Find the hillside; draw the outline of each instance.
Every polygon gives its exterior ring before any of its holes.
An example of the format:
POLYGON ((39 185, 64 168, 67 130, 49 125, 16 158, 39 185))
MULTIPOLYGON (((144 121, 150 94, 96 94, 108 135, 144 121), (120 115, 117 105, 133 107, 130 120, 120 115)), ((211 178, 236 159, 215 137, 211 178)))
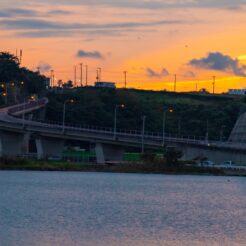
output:
POLYGON ((80 88, 63 91, 50 92, 48 95, 50 102, 47 109, 47 119, 54 121, 62 121, 63 103, 68 99, 73 99, 76 101, 72 104, 66 104, 66 122, 75 123, 83 125, 91 125, 98 126, 113 127, 114 111, 115 105, 125 104, 123 109, 119 108, 117 118, 119 128, 140 130, 142 125, 141 117, 146 114, 146 131, 162 132, 163 116, 164 107, 172 108, 173 112, 168 112, 166 120, 166 132, 181 135, 188 135, 205 136, 208 124, 209 139, 219 139, 223 128, 222 134, 224 138, 228 137, 240 113, 244 111, 246 106, 244 98, 236 98, 220 95, 216 96, 210 95, 199 95, 183 93, 156 92, 152 91, 128 90, 121 89, 114 90, 89 87, 85 88, 80 88))

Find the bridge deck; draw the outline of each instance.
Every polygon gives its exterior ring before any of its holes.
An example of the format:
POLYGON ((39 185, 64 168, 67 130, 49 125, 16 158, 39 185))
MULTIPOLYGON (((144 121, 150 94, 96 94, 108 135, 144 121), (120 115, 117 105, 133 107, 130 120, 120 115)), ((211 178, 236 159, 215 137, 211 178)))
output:
MULTIPOLYGON (((163 147, 163 138, 162 134, 150 133, 145 133, 144 136, 139 131, 117 131, 116 136, 113 129, 100 129, 92 127, 63 126, 61 123, 57 124, 53 124, 46 122, 31 121, 14 117, 33 110, 43 107, 47 104, 48 100, 44 98, 35 102, 31 102, 17 105, 4 109, 0 110, 0 128, 8 131, 23 132, 29 132, 43 136, 66 139, 82 140, 94 142, 98 141, 118 145, 135 146, 139 146, 143 143, 151 148, 159 148, 163 147)), ((185 138, 171 137, 166 135, 164 139, 164 143, 173 144, 192 145, 210 148, 216 148, 241 151, 246 151, 246 147, 244 144, 238 143, 214 141, 208 141, 203 139, 189 138, 185 138)))

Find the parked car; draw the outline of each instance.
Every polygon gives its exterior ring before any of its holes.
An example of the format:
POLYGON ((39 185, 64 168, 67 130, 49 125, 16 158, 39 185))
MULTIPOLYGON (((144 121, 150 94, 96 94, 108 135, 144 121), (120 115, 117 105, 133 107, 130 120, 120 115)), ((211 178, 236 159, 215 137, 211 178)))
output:
POLYGON ((48 157, 48 160, 53 161, 58 161, 62 160, 62 158, 58 156, 52 156, 48 157))
POLYGON ((230 160, 223 162, 222 165, 227 166, 231 166, 236 165, 235 162, 234 162, 230 160))
POLYGON ((214 166, 214 163, 213 162, 209 160, 206 160, 201 162, 201 166, 214 166))

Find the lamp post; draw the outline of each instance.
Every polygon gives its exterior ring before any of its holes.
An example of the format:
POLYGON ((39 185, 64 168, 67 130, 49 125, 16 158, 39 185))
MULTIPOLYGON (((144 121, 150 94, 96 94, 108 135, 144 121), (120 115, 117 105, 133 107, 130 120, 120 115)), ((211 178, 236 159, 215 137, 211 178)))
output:
POLYGON ((117 128, 117 115, 118 107, 123 108, 126 106, 123 104, 119 105, 115 105, 114 112, 114 137, 116 140, 117 128))
POLYGON ((146 115, 142 116, 142 155, 144 152, 144 140, 145 130, 145 126, 146 116, 144 116, 146 115))
POLYGON ((162 140, 162 146, 166 145, 165 144, 166 130, 166 120, 167 112, 168 112, 172 113, 173 111, 173 109, 171 108, 164 107, 163 116, 163 125, 162 140))
POLYGON ((66 109, 66 104, 69 103, 74 103, 74 100, 73 99, 69 99, 65 101, 63 105, 63 118, 62 131, 64 134, 65 127, 65 123, 66 109))

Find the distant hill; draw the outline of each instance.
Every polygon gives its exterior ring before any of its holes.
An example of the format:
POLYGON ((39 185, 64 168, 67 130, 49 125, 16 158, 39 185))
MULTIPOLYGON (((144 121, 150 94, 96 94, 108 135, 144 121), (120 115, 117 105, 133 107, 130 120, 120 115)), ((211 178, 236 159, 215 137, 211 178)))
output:
POLYGON ((167 112, 166 125, 166 132, 179 135, 193 135, 205 137, 208 125, 209 138, 214 139, 219 139, 221 135, 224 138, 228 137, 240 113, 246 110, 245 98, 236 98, 225 95, 203 95, 184 93, 156 92, 152 91, 117 89, 105 89, 90 87, 64 90, 57 92, 50 92, 48 96, 50 100, 47 110, 47 117, 49 120, 62 121, 63 103, 68 99, 74 99, 75 103, 66 105, 66 122, 77 123, 83 125, 91 125, 98 126, 113 127, 114 111, 115 105, 125 104, 125 108, 118 110, 117 124, 119 128, 140 130, 142 125, 141 116, 146 115, 146 131, 162 132, 163 118, 163 114, 164 108, 171 108, 173 112, 167 112))

